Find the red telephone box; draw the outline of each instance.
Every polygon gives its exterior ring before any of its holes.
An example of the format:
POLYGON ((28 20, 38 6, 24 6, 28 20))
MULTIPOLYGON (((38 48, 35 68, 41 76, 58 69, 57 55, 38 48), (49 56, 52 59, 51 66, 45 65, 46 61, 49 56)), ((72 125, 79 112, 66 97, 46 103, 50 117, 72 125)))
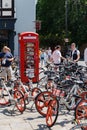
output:
POLYGON ((20 34, 19 35, 20 52, 20 73, 22 82, 27 82, 30 77, 33 77, 33 82, 37 82, 39 79, 39 35, 37 33, 29 32, 24 32, 20 34))

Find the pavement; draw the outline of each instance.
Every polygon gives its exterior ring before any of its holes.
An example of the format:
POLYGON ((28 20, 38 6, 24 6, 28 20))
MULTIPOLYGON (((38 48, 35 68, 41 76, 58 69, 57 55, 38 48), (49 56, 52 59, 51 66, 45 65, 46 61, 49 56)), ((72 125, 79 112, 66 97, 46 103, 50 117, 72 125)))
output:
MULTIPOLYGON (((11 108, 9 107, 0 108, 0 130, 49 130, 49 128, 47 128, 45 120, 45 117, 44 117, 38 113, 36 109, 35 110, 35 106, 32 111, 28 108, 32 105, 29 105, 23 114, 19 114, 21 113, 15 109, 15 110, 14 114, 11 115, 9 111, 10 111, 11 108)), ((73 112, 69 112, 65 110, 65 111, 59 113, 59 116, 56 123, 55 124, 50 130, 70 130, 70 127, 71 129, 74 125, 73 123, 72 125, 73 118, 74 120, 73 112)))
MULTIPOLYGON (((74 120, 74 115, 73 111, 69 112, 66 110, 65 110, 61 112, 59 112, 59 115, 57 121, 53 127, 51 129, 47 128, 46 124, 45 117, 41 116, 37 111, 34 106, 32 112, 30 109, 32 102, 27 106, 27 108, 24 112, 23 114, 19 114, 21 113, 15 109, 15 111, 13 115, 10 114, 9 111, 11 108, 12 107, 0 107, 0 130, 70 130, 70 127, 71 129, 74 125, 75 127, 75 124, 72 124, 73 118, 74 120)), ((82 61, 80 61, 79 64, 84 66, 86 64, 82 61)))

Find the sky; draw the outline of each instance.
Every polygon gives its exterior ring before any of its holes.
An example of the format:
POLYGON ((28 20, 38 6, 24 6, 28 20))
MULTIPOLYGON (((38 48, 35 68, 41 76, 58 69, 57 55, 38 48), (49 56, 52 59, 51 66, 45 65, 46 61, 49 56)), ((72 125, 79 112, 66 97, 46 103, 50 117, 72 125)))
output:
POLYGON ((34 1, 37 3, 37 0, 34 1))

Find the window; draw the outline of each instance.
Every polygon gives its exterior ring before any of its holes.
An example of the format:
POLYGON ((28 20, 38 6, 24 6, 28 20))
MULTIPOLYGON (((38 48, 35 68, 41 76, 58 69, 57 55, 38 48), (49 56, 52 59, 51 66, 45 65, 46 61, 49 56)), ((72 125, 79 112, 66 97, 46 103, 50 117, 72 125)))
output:
POLYGON ((12 0, 2 0, 2 8, 6 9, 7 8, 12 8, 12 0))
POLYGON ((14 17, 14 0, 0 0, 0 17, 14 17))
POLYGON ((2 16, 12 16, 12 11, 3 11, 2 14, 2 16))

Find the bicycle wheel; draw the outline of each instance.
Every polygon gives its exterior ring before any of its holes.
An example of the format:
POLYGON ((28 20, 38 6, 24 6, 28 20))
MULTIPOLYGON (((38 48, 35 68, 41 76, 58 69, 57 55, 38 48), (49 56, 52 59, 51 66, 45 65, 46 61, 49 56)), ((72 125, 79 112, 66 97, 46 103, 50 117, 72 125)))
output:
POLYGON ((58 98, 53 98, 55 99, 51 100, 48 106, 48 108, 46 118, 46 123, 48 127, 52 127, 55 123, 57 119, 59 110, 59 103, 57 99, 58 98))
POLYGON ((47 112, 47 110, 49 102, 52 98, 51 94, 52 96, 52 93, 51 92, 45 91, 46 92, 42 92, 39 94, 38 95, 35 100, 35 105, 37 110, 41 115, 46 116, 47 112))
POLYGON ((32 96, 36 97, 40 92, 41 94, 41 90, 38 88, 36 87, 32 89, 32 96))
POLYGON ((15 92, 14 90, 14 98, 16 101, 16 106, 18 110, 22 113, 25 109, 26 107, 23 95, 20 91, 16 90, 15 92))
MULTIPOLYGON (((87 99, 86 101, 85 99, 81 101, 76 108, 75 113, 75 117, 77 124, 80 124, 87 123, 87 99)), ((83 130, 87 130, 87 125, 86 127, 82 127, 83 130)))
POLYGON ((0 105, 8 105, 10 103, 9 100, 9 96, 7 92, 4 88, 0 88, 0 105))

